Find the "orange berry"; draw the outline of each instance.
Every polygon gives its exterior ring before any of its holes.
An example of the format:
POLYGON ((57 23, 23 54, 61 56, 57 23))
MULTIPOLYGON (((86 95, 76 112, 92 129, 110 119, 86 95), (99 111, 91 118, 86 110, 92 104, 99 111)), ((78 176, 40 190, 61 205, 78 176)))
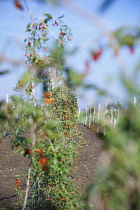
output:
POLYGON ((44 157, 40 157, 40 164, 43 165, 47 163, 47 159, 44 157))
POLYGON ((60 159, 59 161, 64 161, 64 159, 60 159))
POLYGON ((51 103, 50 99, 45 99, 46 104, 47 103, 51 103))
POLYGON ((20 187, 20 180, 18 179, 16 179, 16 187, 20 187))
POLYGON ((50 98, 51 95, 53 95, 49 92, 45 92, 43 97, 46 98, 50 98))
POLYGON ((51 198, 46 199, 49 201, 50 201, 53 199, 51 198))
POLYGON ((36 149, 33 151, 40 154, 41 152, 42 154, 41 150, 37 149, 36 149))
POLYGON ((62 32, 61 31, 59 35, 62 36, 66 35, 66 34, 62 32))
POLYGON ((52 98, 49 98, 45 99, 46 104, 47 103, 51 103, 54 102, 54 99, 52 98))
POLYGON ((51 100, 49 101, 54 102, 54 99, 52 98, 49 99, 51 100))
POLYGON ((41 62, 38 62, 38 64, 42 64, 44 62, 39 61, 41 62))
POLYGON ((61 31, 59 35, 62 36, 63 34, 61 31))
POLYGON ((15 186, 20 187, 20 182, 15 184, 17 185, 15 186))

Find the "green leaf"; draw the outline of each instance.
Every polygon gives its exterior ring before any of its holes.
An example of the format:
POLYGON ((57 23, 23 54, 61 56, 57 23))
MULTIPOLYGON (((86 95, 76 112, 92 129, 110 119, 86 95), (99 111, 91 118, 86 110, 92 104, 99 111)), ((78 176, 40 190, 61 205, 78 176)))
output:
POLYGON ((68 26, 66 25, 61 25, 61 27, 67 27, 68 29, 68 26))
POLYGON ((28 24, 27 27, 26 32, 31 31, 31 24, 28 24))
POLYGON ((47 17, 44 21, 46 24, 49 20, 53 19, 52 15, 50 14, 43 14, 47 17))
POLYGON ((42 47, 41 46, 41 44, 40 39, 36 39, 34 42, 34 46, 42 47))
POLYGON ((35 58, 34 63, 38 64, 37 63, 40 61, 36 58, 35 58))
POLYGON ((47 17, 45 20, 44 18, 44 22, 47 23, 48 19, 47 17))
POLYGON ((136 40, 136 37, 132 36, 131 34, 127 34, 127 35, 122 36, 124 37, 119 38, 119 41, 120 45, 128 45, 133 46, 136 40))
POLYGON ((1 111, 0 114, 0 119, 2 120, 6 120, 7 118, 5 113, 1 111))
POLYGON ((59 19, 60 19, 64 17, 64 15, 63 15, 58 18, 59 19))

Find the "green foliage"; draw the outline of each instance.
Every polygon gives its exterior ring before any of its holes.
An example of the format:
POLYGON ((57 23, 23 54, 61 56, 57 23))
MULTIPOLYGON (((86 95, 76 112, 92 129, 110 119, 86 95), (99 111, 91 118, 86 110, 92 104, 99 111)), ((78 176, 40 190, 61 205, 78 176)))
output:
POLYGON ((130 27, 125 26, 123 27, 122 27, 116 30, 116 32, 115 30, 113 34, 116 38, 119 43, 119 46, 129 46, 133 47, 134 46, 139 42, 140 38, 140 30, 138 26, 128 26, 130 27))

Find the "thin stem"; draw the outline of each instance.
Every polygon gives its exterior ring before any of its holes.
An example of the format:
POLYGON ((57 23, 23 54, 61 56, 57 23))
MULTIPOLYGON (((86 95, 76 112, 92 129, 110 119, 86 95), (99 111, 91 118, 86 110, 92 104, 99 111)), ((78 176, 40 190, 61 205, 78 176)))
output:
POLYGON ((48 138, 45 139, 48 140, 51 146, 53 152, 54 152, 54 148, 50 139, 48 138))
POLYGON ((26 0, 24 0, 25 5, 28 12, 30 13, 28 6, 26 2, 26 0))
MULTIPOLYGON (((23 210, 25 209, 27 204, 29 192, 30 190, 30 185, 31 171, 31 167, 32 159, 31 159, 28 170, 28 175, 27 184, 25 196, 24 203, 22 209, 23 210)), ((33 137, 32 147, 34 147, 36 143, 36 126, 37 128, 36 122, 35 124, 31 118, 29 122, 31 127, 30 128, 31 132, 31 136, 33 137)))
POLYGON ((22 209, 23 210, 25 209, 27 204, 28 198, 30 188, 30 184, 31 170, 31 161, 28 169, 28 173, 27 186, 25 196, 24 203, 22 209))

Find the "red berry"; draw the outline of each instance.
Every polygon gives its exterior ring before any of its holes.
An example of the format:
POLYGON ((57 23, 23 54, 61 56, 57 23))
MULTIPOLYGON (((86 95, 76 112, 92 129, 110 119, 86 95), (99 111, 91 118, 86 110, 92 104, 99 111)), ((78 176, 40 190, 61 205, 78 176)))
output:
POLYGON ((15 0, 14 5, 15 3, 15 7, 21 10, 23 10, 23 6, 21 4, 18 0, 15 0))
POLYGON ((95 61, 97 61, 101 55, 102 53, 102 49, 100 49, 97 51, 92 53, 92 59, 95 61))

